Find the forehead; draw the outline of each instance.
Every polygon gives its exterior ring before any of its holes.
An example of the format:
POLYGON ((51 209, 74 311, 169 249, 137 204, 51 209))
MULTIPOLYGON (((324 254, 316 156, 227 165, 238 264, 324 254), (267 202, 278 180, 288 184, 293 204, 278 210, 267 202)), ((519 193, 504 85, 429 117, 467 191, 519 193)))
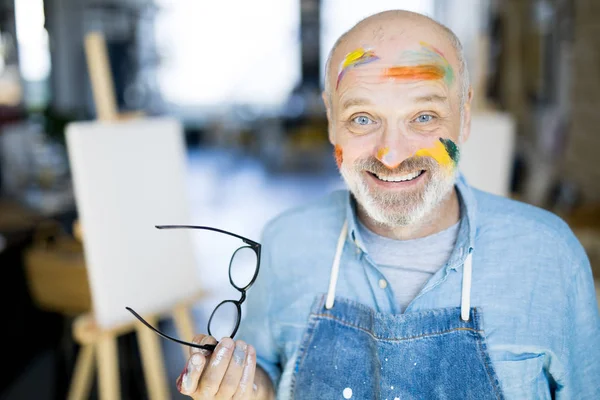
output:
POLYGON ((455 50, 446 36, 429 27, 429 29, 416 28, 409 31, 388 32, 384 34, 372 35, 369 30, 354 32, 339 45, 332 58, 329 70, 329 79, 332 94, 334 98, 339 87, 354 84, 376 84, 386 80, 406 81, 429 80, 442 79, 451 90, 456 79, 458 60, 455 50))
POLYGON ((367 99, 371 103, 401 104, 409 101, 429 99, 436 103, 443 102, 450 104, 458 100, 458 91, 454 76, 453 70, 435 57, 429 58, 427 54, 423 55, 417 52, 413 57, 415 62, 404 60, 404 62, 391 63, 387 60, 378 58, 362 64, 349 67, 347 63, 342 65, 332 89, 332 100, 335 105, 341 105, 355 98, 367 99))
POLYGON ((348 108, 357 105, 377 105, 379 104, 396 106, 409 103, 436 103, 448 105, 452 104, 452 93, 442 81, 395 82, 377 81, 370 81, 362 76, 348 76, 337 92, 335 98, 334 105, 342 109, 348 108))

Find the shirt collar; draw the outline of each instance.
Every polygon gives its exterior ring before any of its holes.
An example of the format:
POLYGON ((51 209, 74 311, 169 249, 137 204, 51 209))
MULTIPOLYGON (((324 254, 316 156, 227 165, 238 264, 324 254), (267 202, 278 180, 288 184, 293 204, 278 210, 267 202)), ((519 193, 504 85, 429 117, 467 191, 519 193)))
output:
MULTIPOLYGON (((446 265, 452 269, 455 269, 461 265, 469 252, 473 251, 476 229, 476 223, 475 218, 477 205, 474 195, 463 174, 459 173, 456 181, 455 186, 459 195, 460 211, 460 224, 456 243, 453 251, 446 265)), ((358 224, 355 199, 349 191, 348 193, 346 207, 346 218, 348 222, 348 231, 349 239, 362 251, 366 253, 366 249, 362 240, 357 224, 358 224)))

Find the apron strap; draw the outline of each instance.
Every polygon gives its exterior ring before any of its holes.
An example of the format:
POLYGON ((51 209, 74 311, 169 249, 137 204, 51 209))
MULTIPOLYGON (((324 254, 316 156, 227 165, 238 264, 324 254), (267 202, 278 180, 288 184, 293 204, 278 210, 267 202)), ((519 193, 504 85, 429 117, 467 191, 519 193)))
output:
POLYGON ((342 253, 348 231, 348 224, 346 219, 345 221, 337 243, 336 252, 333 264, 331 271, 330 282, 326 302, 325 309, 330 309, 334 306, 334 301, 336 286, 339 273, 339 269, 341 258, 342 253))
POLYGON ((464 263, 463 272, 462 292, 461 301, 461 319, 466 322, 469 320, 470 312, 470 294, 471 288, 472 266, 472 251, 470 250, 468 254, 464 263))

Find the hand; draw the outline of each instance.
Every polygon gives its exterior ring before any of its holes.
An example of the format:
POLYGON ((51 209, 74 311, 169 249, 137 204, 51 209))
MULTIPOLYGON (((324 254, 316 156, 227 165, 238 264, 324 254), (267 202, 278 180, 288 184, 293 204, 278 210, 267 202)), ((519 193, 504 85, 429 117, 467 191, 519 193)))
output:
MULTIPOLYGON (((254 382, 256 367, 256 353, 254 348, 240 340, 234 342, 231 338, 223 338, 213 352, 204 349, 190 348, 190 356, 183 371, 177 380, 177 387, 180 392, 191 397, 195 400, 221 399, 248 400, 256 398, 257 388, 254 382)), ((201 345, 218 343, 213 337, 203 334, 195 336, 193 342, 201 345)))

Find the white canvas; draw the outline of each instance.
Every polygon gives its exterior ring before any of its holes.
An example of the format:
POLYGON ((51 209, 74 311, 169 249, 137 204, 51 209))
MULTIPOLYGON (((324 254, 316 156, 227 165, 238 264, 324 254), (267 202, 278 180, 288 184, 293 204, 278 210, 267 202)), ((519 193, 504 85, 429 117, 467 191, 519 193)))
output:
POLYGON ((511 175, 513 170, 515 133, 514 120, 507 114, 490 112, 472 115, 471 132, 470 137, 461 149, 460 168, 469 183, 479 189, 503 196, 509 196, 511 175))
POLYGON ((185 149, 182 128, 177 121, 166 118, 149 118, 124 122, 80 122, 69 125, 66 133, 69 157, 82 232, 95 316, 99 325, 106 328, 131 321, 135 318, 124 308, 128 305, 142 315, 167 311, 177 302, 198 292, 200 287, 197 276, 193 246, 189 232, 182 230, 157 230, 154 225, 167 224, 190 224, 189 196, 186 188, 185 149))

